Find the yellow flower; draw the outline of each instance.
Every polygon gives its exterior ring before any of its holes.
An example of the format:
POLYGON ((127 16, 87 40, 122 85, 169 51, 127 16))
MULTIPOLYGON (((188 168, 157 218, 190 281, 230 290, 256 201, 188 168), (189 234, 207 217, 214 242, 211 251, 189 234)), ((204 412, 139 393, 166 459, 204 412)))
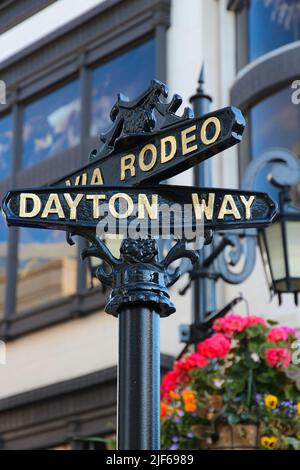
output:
POLYGON ((171 390, 169 393, 170 398, 177 400, 181 399, 180 398, 180 395, 178 393, 171 390))
POLYGON ((278 440, 278 438, 274 436, 268 437, 270 436, 262 436, 261 441, 260 441, 262 446, 268 449, 274 449, 278 440))
POLYGON ((277 408, 278 402, 278 398, 276 396, 269 394, 264 397, 264 400, 266 407, 273 409, 277 408))
POLYGON ((300 414, 300 402, 299 402, 296 404, 297 408, 297 413, 300 414))

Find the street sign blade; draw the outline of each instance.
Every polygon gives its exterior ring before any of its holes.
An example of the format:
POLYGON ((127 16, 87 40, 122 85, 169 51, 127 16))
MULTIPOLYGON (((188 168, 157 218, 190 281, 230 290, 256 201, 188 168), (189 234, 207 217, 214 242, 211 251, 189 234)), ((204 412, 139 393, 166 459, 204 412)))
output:
POLYGON ((270 197, 264 193, 222 189, 159 185, 155 188, 147 187, 101 187, 89 186, 54 188, 43 188, 13 191, 9 192, 6 196, 3 203, 3 209, 9 225, 64 230, 76 233, 86 230, 95 230, 99 223, 108 228, 104 231, 111 234, 120 233, 120 226, 127 229, 134 224, 146 224, 146 231, 148 235, 153 235, 152 230, 158 235, 157 229, 169 228, 171 234, 177 236, 181 232, 183 239, 185 229, 202 225, 205 229, 222 230, 238 228, 266 226, 271 223, 277 212, 276 205, 270 197), (170 219, 164 217, 169 209, 170 219))
POLYGON ((144 184, 157 183, 180 173, 200 163, 210 157, 240 142, 245 125, 245 120, 239 109, 232 107, 227 107, 198 118, 189 118, 179 119, 176 123, 152 132, 129 137, 122 140, 121 144, 116 141, 113 151, 94 159, 86 165, 52 184, 54 187, 84 185, 108 185, 112 186, 119 185, 134 186, 144 184))

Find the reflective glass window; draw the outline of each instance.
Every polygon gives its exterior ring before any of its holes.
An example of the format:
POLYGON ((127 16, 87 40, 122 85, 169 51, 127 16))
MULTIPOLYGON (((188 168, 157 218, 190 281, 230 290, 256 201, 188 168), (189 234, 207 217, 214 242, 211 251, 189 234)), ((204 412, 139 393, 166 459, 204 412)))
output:
POLYGON ((0 180, 4 180, 9 176, 11 172, 12 150, 12 119, 11 115, 7 115, 3 117, 0 117, 0 180))
POLYGON ((76 246, 69 246, 66 242, 65 232, 50 230, 25 228, 21 228, 19 232, 18 267, 17 306, 17 311, 28 310, 33 307, 74 293, 76 289, 77 255, 76 246))
POLYGON ((150 84, 150 80, 155 78, 154 40, 150 40, 105 63, 93 70, 92 77, 92 104, 91 135, 96 136, 111 126, 111 122, 109 116, 111 110, 117 99, 117 94, 120 92, 132 99, 136 97, 146 89, 150 84))
POLYGON ((23 140, 23 157, 22 159, 23 167, 28 167, 33 165, 48 157, 78 145, 80 140, 80 103, 79 80, 76 80, 68 84, 25 106, 24 113, 23 140))

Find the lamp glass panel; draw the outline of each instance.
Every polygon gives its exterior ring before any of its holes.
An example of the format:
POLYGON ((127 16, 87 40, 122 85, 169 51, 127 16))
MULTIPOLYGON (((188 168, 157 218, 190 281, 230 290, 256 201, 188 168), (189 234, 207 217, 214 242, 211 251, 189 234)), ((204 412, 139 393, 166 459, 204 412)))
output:
POLYGON ((283 243, 282 232, 280 223, 275 223, 265 229, 266 239, 268 247, 271 266, 274 280, 282 279, 286 277, 286 272, 283 243))
POLYGON ((262 260, 264 268, 266 274, 267 282, 270 288, 272 285, 272 278, 271 274, 269 261, 268 257, 265 243, 262 231, 260 231, 258 235, 259 244, 262 260))
POLYGON ((286 221, 287 246, 287 250, 288 254, 290 277, 300 278, 300 220, 298 221, 286 221))

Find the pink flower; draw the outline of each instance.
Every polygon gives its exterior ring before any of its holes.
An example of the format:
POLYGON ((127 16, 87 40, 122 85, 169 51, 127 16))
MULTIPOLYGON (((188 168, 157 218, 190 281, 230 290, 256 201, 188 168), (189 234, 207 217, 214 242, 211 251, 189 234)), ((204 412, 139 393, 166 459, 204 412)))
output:
POLYGON ((268 341, 272 342, 285 341, 288 339, 288 334, 286 330, 282 327, 278 326, 273 326, 269 331, 267 335, 267 337, 268 341))
POLYGON ((263 325, 263 326, 267 327, 267 323, 265 319, 261 317, 255 316, 248 316, 247 318, 246 316, 247 326, 247 327, 252 325, 259 324, 263 325))
POLYGON ((287 333, 288 334, 289 334, 295 338, 297 337, 297 333, 295 329, 291 327, 287 326, 282 326, 282 327, 287 333))
POLYGON ((266 349, 265 356, 266 360, 268 363, 270 367, 282 368, 286 368, 288 366, 291 361, 291 354, 287 349, 283 348, 271 348, 267 350, 266 349))
POLYGON ((219 357, 223 357, 227 355, 231 347, 231 343, 225 335, 220 333, 217 333, 198 344, 198 352, 203 356, 210 359, 219 357))
POLYGON ((230 335, 234 332, 239 332, 245 329, 247 325, 246 320, 246 318, 241 316, 241 315, 232 314, 228 314, 222 318, 215 320, 213 327, 215 331, 224 333, 225 334, 230 335))

